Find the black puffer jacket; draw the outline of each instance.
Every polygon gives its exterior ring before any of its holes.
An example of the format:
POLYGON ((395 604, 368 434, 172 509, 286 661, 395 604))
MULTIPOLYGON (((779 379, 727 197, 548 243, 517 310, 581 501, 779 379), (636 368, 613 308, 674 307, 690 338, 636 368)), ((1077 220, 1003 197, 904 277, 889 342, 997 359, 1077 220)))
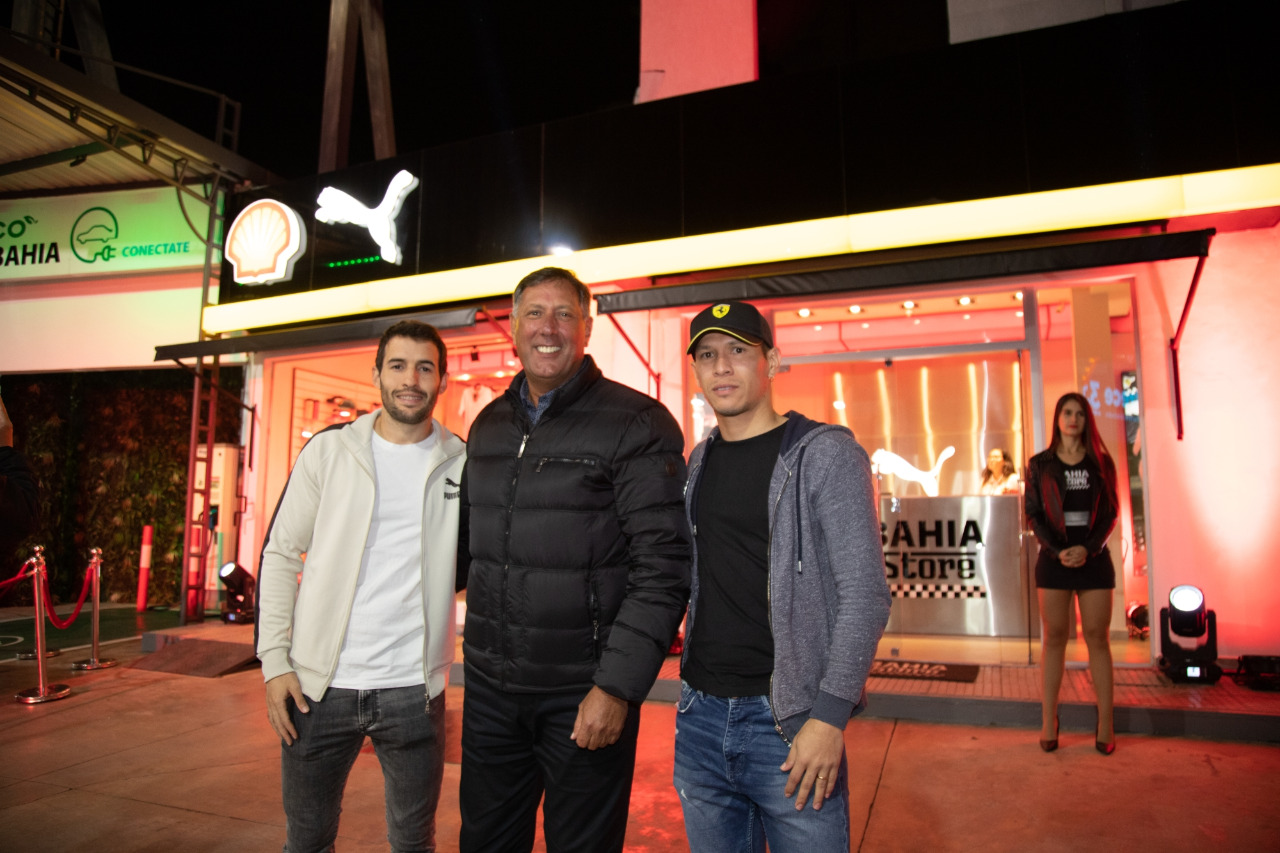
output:
POLYGON ((462 494, 470 551, 464 659, 501 689, 526 693, 586 690, 593 685, 628 701, 642 701, 656 677, 682 617, 690 583, 690 542, 681 498, 686 476, 681 432, 670 414, 658 401, 604 377, 589 356, 583 369, 556 392, 555 400, 533 428, 519 395, 523 374, 476 418, 470 433, 462 494))

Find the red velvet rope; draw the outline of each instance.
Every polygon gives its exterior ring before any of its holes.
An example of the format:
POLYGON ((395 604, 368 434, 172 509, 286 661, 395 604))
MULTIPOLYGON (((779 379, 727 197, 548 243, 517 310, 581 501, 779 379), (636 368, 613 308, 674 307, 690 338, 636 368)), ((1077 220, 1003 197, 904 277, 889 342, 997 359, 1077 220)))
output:
POLYGON ((27 575, 20 572, 18 575, 6 581, 0 582, 0 590, 3 590, 27 578, 27 575))
POLYGON ((60 629, 66 629, 70 627, 78 616, 85 602, 88 593, 91 587, 94 565, 90 563, 86 572, 85 579, 74 611, 66 620, 62 620, 57 616, 49 591, 47 572, 43 578, 42 589, 49 621, 56 627, 60 629))
POLYGON ((27 571, 30 560, 21 566, 15 576, 8 580, 0 582, 0 595, 5 594, 9 587, 13 586, 29 577, 31 573, 27 571))

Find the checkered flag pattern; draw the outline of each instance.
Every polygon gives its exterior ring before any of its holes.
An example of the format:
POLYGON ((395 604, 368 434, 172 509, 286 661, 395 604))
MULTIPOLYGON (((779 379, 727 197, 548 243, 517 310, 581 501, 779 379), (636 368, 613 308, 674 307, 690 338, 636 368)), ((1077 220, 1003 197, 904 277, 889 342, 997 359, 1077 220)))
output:
POLYGON ((986 598, 988 594, 984 586, 976 585, 911 583, 913 584, 890 584, 889 587, 893 597, 900 598, 986 598))

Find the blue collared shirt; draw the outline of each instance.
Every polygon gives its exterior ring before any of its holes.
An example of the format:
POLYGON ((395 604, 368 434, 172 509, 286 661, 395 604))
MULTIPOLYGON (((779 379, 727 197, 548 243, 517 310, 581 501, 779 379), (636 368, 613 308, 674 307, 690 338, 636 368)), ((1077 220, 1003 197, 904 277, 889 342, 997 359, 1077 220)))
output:
MULTIPOLYGON (((564 384, 541 395, 536 405, 530 401, 528 380, 526 376, 522 378, 519 395, 531 422, 531 427, 536 425, 540 418, 549 409, 564 384)), ((586 365, 586 359, 584 358, 575 374, 565 384, 580 374, 586 365)))
POLYGON ((559 387, 541 395, 536 405, 530 401, 529 388, 527 378, 523 378, 520 389, 520 398, 531 421, 531 426, 536 425, 541 416, 550 406, 560 389, 559 387))

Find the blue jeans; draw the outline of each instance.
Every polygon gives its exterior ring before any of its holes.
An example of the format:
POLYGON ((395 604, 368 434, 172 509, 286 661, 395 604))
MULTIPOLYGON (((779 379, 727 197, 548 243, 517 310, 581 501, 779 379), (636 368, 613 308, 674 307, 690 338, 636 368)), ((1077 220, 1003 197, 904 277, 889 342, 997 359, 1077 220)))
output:
POLYGON ((322 700, 308 699, 309 713, 302 715, 290 701, 290 718, 299 735, 292 745, 282 745, 282 782, 286 827, 286 853, 319 853, 332 850, 338 831, 342 797, 346 779, 368 735, 383 771, 388 839, 394 853, 434 853, 435 813, 442 783, 444 747, 444 693, 428 701, 425 684, 410 687, 374 690, 329 689, 322 700))
POLYGON ((811 798, 802 810, 795 810, 795 799, 784 796, 788 774, 780 770, 791 748, 778 732, 766 696, 721 698, 702 693, 683 683, 677 709, 674 782, 682 807, 691 853, 707 853, 711 851, 764 853, 767 838, 770 853, 825 853, 849 850, 850 841, 847 761, 842 760, 833 796, 825 801, 820 810, 813 810, 811 798))

